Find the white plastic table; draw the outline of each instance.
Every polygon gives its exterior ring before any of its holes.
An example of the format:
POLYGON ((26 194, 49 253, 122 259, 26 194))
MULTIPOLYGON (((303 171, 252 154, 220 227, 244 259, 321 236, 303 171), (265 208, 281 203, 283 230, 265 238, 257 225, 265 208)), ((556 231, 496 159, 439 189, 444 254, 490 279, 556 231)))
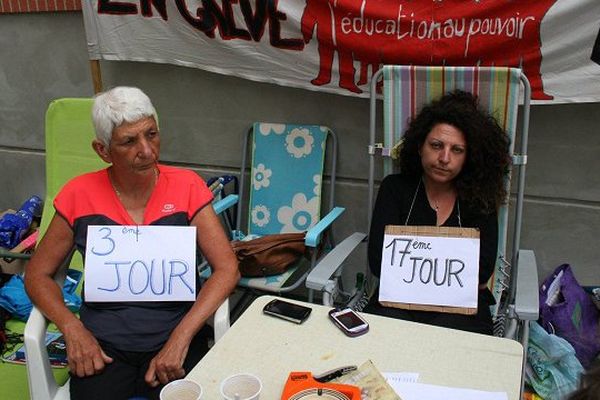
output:
POLYGON ((371 324, 368 334, 354 338, 347 337, 330 322, 327 315, 329 308, 319 305, 288 300, 311 307, 313 311, 308 319, 300 326, 262 313, 262 308, 274 296, 263 296, 256 299, 225 335, 189 373, 187 378, 203 385, 205 399, 220 399, 219 388, 220 382, 228 376, 236 373, 247 372, 257 375, 263 382, 262 400, 279 400, 290 371, 310 371, 316 374, 345 365, 359 365, 370 359, 381 372, 409 372, 418 373, 420 383, 506 392, 510 400, 519 400, 520 380, 523 351, 522 346, 517 341, 381 317, 364 313, 360 314, 371 324))

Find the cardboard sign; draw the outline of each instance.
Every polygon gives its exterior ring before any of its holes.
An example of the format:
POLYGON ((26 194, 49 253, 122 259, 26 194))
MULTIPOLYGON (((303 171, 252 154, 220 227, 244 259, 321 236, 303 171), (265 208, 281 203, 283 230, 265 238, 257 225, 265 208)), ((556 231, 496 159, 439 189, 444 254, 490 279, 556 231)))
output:
POLYGON ((473 228, 436 227, 426 226, 391 226, 386 226, 382 252, 382 258, 379 301, 385 306, 417 310, 436 311, 466 314, 476 314, 477 307, 479 260, 479 231, 473 228))
POLYGON ((196 275, 196 228, 183 226, 116 226, 88 226, 85 268, 85 293, 86 301, 116 302, 121 301, 194 301, 196 297, 195 289, 196 275))

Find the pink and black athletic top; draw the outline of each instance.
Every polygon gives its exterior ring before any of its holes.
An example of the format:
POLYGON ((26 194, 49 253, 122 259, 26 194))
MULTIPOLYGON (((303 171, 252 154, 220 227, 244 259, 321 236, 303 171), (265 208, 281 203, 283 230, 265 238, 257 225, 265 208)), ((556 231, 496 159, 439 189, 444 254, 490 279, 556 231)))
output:
MULTIPOLYGON (((191 306, 193 302, 121 302, 115 303, 85 302, 85 296, 80 312, 80 317, 86 328, 90 330, 99 341, 108 343, 121 350, 134 351, 152 351, 160 348, 191 306)), ((136 225, 123 206, 113 188, 106 169, 75 177, 65 185, 55 199, 54 204, 57 214, 64 218, 73 230, 75 247, 85 257, 87 230, 88 225, 136 225)), ((162 225, 189 226, 191 221, 200 210, 212 201, 213 197, 205 182, 195 172, 169 166, 159 165, 159 174, 157 183, 146 207, 143 225, 162 225)))

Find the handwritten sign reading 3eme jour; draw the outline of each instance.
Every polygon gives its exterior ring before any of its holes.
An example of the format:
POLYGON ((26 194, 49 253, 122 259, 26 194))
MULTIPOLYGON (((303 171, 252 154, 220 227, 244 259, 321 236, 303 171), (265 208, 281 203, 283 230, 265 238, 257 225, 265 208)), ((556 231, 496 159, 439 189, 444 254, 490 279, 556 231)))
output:
POLYGON ((468 228, 429 227, 411 226, 386 226, 383 244, 379 301, 383 302, 469 308, 477 308, 479 257, 479 233, 476 229, 468 228))
POLYGON ((85 266, 85 292, 86 300, 107 302, 120 301, 195 301, 196 259, 196 228, 181 226, 88 226, 85 266))

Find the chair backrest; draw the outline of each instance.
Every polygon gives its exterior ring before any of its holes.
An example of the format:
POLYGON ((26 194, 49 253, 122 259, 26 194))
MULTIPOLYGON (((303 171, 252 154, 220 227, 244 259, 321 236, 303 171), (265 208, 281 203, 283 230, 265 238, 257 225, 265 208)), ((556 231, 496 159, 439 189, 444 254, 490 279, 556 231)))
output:
MULTIPOLYGON (((493 115, 500 125, 507 133, 511 140, 511 152, 513 152, 516 129, 521 71, 515 68, 481 67, 477 68, 469 67, 459 67, 385 66, 383 71, 384 77, 384 142, 386 147, 397 143, 406 130, 411 119, 417 115, 423 106, 451 91, 459 89, 477 95, 481 106, 493 115)), ((387 174, 391 172, 390 167, 391 163, 388 158, 385 162, 387 169, 387 174)))
MULTIPOLYGON (((93 98, 62 98, 51 102, 46 113, 45 131, 46 147, 46 193, 40 229, 41 236, 45 232, 54 214, 53 202, 55 197, 66 182, 80 174, 104 168, 106 164, 98 156, 93 149, 91 144, 95 136, 91 118, 91 113, 93 98)), ((71 265, 81 268, 82 264, 81 257, 77 251, 73 257, 71 265)))
POLYGON ((93 149, 91 143, 95 136, 91 118, 91 113, 93 98, 62 98, 51 102, 46 113, 45 128, 46 152, 46 192, 42 223, 42 232, 46 229, 54 214, 53 201, 55 197, 66 182, 78 175, 106 167, 106 163, 101 160, 93 149))
MULTIPOLYGON (((391 148, 399 141, 406 130, 411 119, 416 116, 423 106, 451 91, 459 89, 477 95, 481 106, 494 116, 500 125, 507 133, 510 138, 510 151, 513 156, 513 165, 524 165, 528 122, 529 92, 529 85, 520 69, 504 67, 453 67, 431 66, 384 66, 383 70, 372 79, 372 94, 375 89, 375 82, 382 73, 384 85, 384 142, 381 146, 383 155, 388 155, 391 148), (524 103, 527 109, 523 119, 521 153, 518 157, 513 154, 517 129, 517 117, 522 82, 523 86, 524 103)), ((507 265, 508 215, 508 203, 499 209, 499 223, 498 258, 494 275, 490 281, 490 287, 498 302, 503 290, 510 285, 507 265)), ((524 167, 523 174, 519 175, 517 214, 513 232, 513 249, 518 249, 521 220, 521 209, 524 184, 524 167)), ((384 157, 384 175, 393 172, 393 163, 390 157, 384 157)), ((374 142, 374 124, 371 120, 371 148, 377 147, 374 142)), ((510 192, 511 182, 510 173, 506 181, 507 192, 510 192)), ((373 193, 370 193, 369 204, 372 208, 373 193)), ((373 102, 371 111, 373 119, 373 102)), ((373 186, 370 181, 371 192, 373 186)))
MULTIPOLYGON (((257 235, 305 231, 313 226, 320 220, 325 156, 328 138, 333 138, 332 157, 336 154, 336 141, 332 131, 326 127, 314 125, 255 123, 249 132, 244 143, 241 177, 244 177, 246 146, 251 143, 251 156, 248 209, 248 219, 247 234, 257 235)), ((331 175, 332 180, 329 199, 331 208, 333 204, 335 175, 335 160, 333 160, 331 175)), ((244 191, 244 180, 240 179, 240 196, 244 191)), ((237 229, 240 229, 240 213, 238 213, 237 229)))

